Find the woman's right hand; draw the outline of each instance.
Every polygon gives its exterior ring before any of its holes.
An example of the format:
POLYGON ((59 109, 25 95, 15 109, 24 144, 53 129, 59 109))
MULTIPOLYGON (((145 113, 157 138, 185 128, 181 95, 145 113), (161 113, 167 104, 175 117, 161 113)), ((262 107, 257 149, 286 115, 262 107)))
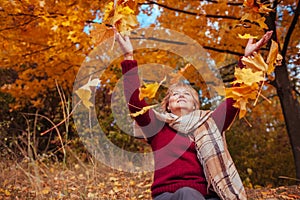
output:
POLYGON ((122 49, 124 55, 124 59, 127 60, 133 60, 133 49, 130 39, 128 35, 125 35, 124 37, 117 31, 115 27, 113 27, 113 30, 115 34, 115 38, 117 42, 118 41, 119 44, 121 49, 122 49))

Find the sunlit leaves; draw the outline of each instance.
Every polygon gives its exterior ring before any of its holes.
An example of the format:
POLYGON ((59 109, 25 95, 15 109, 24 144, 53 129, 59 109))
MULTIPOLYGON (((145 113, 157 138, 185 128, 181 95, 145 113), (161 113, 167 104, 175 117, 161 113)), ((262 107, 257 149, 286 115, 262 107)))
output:
POLYGON ((265 62, 262 56, 258 53, 254 53, 254 56, 243 57, 242 60, 243 64, 244 64, 248 67, 256 71, 261 71, 266 72, 268 70, 268 66, 265 62))
POLYGON ((250 8, 255 12, 262 13, 268 13, 272 11, 274 10, 270 9, 268 4, 261 3, 260 1, 256 0, 244 0, 244 6, 250 8))
POLYGON ((281 65, 282 57, 278 52, 279 52, 278 48, 278 44, 274 41, 272 39, 272 43, 270 49, 270 53, 268 54, 267 61, 266 61, 268 64, 268 74, 271 74, 272 70, 273 72, 276 65, 281 65))
POLYGON ((239 83, 240 84, 246 84, 244 85, 250 86, 257 82, 264 81, 264 75, 262 71, 253 72, 252 69, 246 68, 241 68, 243 69, 237 68, 235 70, 235 74, 236 80, 231 83, 235 84, 239 83))
POLYGON ((124 34, 128 34, 130 30, 132 30, 138 23, 135 13, 137 2, 133 0, 128 0, 124 1, 122 0, 120 1, 116 1, 108 3, 105 8, 104 22, 116 27, 118 31, 124 34))
POLYGON ((87 26, 87 22, 90 22, 96 18, 96 12, 92 11, 99 8, 99 2, 87 0, 85 1, 60 1, 56 2, 50 1, 29 1, 5 1, 0 3, 1 10, 0 14, 1 22, 0 40, 1 46, 0 56, 1 58, 0 62, 1 68, 7 68, 12 69, 18 72, 17 80, 11 83, 8 90, 1 90, 11 94, 15 99, 15 103, 22 107, 29 103, 36 107, 38 102, 42 102, 40 105, 49 100, 46 93, 50 91, 54 93, 56 89, 56 80, 66 93, 70 91, 78 69, 91 48, 91 40, 89 35, 84 31, 87 26))
POLYGON ((241 69, 236 67, 234 77, 235 75, 235 81, 231 82, 236 86, 231 88, 226 88, 226 98, 232 98, 236 101, 234 106, 240 109, 239 118, 243 118, 247 112, 247 104, 250 103, 249 100, 255 100, 254 105, 255 105, 258 97, 261 96, 261 90, 263 85, 266 80, 266 75, 270 75, 274 71, 274 67, 271 63, 275 63, 277 58, 278 52, 278 46, 274 43, 272 49, 269 53, 268 58, 269 66, 264 60, 260 53, 255 53, 251 56, 244 57, 241 59, 245 67, 241 69))
POLYGON ((251 36, 253 35, 246 33, 248 34, 240 35, 242 34, 238 34, 238 37, 242 39, 256 38, 259 38, 256 36, 251 36))
POLYGON ((263 16, 260 15, 263 14, 268 14, 274 10, 270 9, 268 4, 265 4, 255 0, 245 0, 244 3, 245 9, 246 7, 249 11, 244 14, 241 19, 243 21, 247 21, 247 20, 254 24, 258 24, 259 25, 261 29, 268 29, 268 27, 265 22, 266 18, 263 16))

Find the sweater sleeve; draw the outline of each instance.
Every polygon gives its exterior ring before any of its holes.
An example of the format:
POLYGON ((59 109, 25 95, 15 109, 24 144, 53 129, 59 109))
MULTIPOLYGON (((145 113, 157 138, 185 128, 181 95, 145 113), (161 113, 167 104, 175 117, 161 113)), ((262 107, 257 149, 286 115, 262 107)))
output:
MULTIPOLYGON (((138 74, 138 70, 137 61, 135 60, 125 60, 121 63, 122 69, 124 88, 124 93, 130 112, 134 113, 139 111, 144 107, 148 105, 144 99, 140 100, 139 98, 139 94, 140 80, 138 74)), ((135 120, 137 123, 142 129, 144 133, 148 137, 150 137, 154 135, 158 130, 160 126, 158 125, 159 121, 156 118, 154 113, 150 108, 150 110, 143 114, 136 117, 135 116, 135 120)))
MULTIPOLYGON (((226 101, 220 104, 213 113, 212 116, 217 125, 220 132, 226 131, 233 122, 233 121, 235 118, 235 117, 239 111, 239 109, 234 107, 233 106, 233 105, 235 102, 236 101, 231 98, 227 98, 226 101)), ((238 67, 243 69, 244 65, 241 60, 243 58, 241 57, 240 57, 238 63, 238 67)))
POLYGON ((228 98, 228 99, 220 104, 212 114, 212 116, 221 133, 222 132, 226 130, 227 130, 232 123, 239 109, 238 109, 232 106, 235 102, 232 98, 228 98))

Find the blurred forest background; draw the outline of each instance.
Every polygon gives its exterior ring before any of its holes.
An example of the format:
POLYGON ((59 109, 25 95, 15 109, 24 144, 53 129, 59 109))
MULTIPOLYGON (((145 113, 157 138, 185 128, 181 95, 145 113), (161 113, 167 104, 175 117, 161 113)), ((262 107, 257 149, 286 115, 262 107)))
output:
MULTIPOLYGON (((74 0, 27 0, 23 1, 3 0, 0 4, 0 100, 1 104, 0 117, 0 154, 1 158, 0 195, 8 199, 13 196, 32 198, 75 199, 99 198, 104 199, 148 199, 150 194, 151 173, 128 174, 109 169, 95 159, 82 143, 72 119, 73 110, 77 109, 72 106, 74 83, 78 71, 85 59, 96 46, 113 35, 104 22, 105 8, 110 1, 74 0)), ((152 0, 120 0, 116 3, 133 7, 139 23, 135 28, 144 27, 162 27, 183 33, 199 43, 209 54, 220 74, 225 85, 229 85, 233 79, 234 69, 243 53, 247 40, 239 38, 238 35, 250 34, 259 38, 268 30, 274 30, 272 39, 279 44, 279 53, 284 57, 281 65, 276 67, 274 74, 268 78, 268 83, 262 89, 262 93, 271 103, 260 97, 255 107, 249 106, 246 117, 247 121, 238 118, 227 133, 228 146, 246 187, 250 190, 265 187, 291 186, 299 184, 300 178, 300 24, 299 16, 300 12, 299 1, 293 0, 278 1, 232 0, 202 0, 196 1, 152 0)), ((101 126, 108 138, 116 145, 130 151, 141 152, 150 150, 148 145, 124 133, 115 122, 111 107, 111 100, 114 89, 121 76, 121 55, 109 65, 101 77, 101 86, 96 88, 95 106, 101 126)), ((140 49, 134 57, 140 63, 158 63, 172 67, 179 71, 186 66, 187 61, 169 51, 140 49)), ((295 194, 289 194, 283 189, 274 191, 291 199, 300 198, 295 194)), ((205 101, 208 97, 202 92, 203 109, 211 107, 211 101, 205 101)), ((271 44, 267 44, 260 52, 266 58, 271 44)), ((185 73, 185 78, 192 82, 197 82, 191 74, 185 73)), ((152 76, 160 76, 161 72, 157 70, 152 76)), ((196 83, 195 87, 202 88, 196 83)), ((139 40, 132 35, 132 39, 139 40)))

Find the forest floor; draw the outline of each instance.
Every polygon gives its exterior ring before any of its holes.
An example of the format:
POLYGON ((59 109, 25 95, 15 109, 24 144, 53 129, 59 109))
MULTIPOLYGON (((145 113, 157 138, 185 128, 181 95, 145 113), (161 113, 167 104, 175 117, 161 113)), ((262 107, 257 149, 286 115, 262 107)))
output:
MULTIPOLYGON (((150 188, 152 181, 152 173, 149 172, 131 173, 114 170, 100 163, 92 162, 83 162, 79 160, 73 164, 63 164, 59 162, 22 160, 22 162, 15 162, 7 160, 0 162, 0 199, 20 199, 24 200, 29 199, 92 199, 111 200, 115 199, 120 200, 137 200, 139 199, 146 200, 150 199, 150 188)), ((285 200, 296 199, 300 199, 300 185, 295 186, 283 186, 276 188, 247 189, 248 200, 261 199, 274 200, 281 199, 285 200)))

